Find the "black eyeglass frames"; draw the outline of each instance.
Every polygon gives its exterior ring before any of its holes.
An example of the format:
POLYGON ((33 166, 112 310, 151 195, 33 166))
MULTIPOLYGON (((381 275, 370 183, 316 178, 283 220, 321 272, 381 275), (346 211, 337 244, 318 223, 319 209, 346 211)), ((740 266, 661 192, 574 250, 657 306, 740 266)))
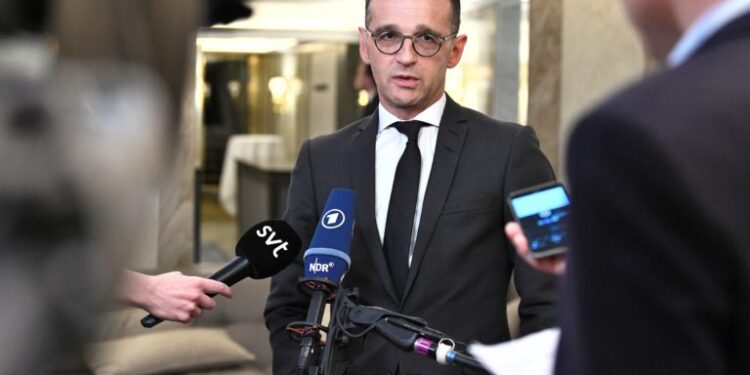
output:
POLYGON ((392 55, 398 53, 403 46, 405 39, 411 39, 413 48, 416 53, 423 57, 431 57, 438 53, 443 43, 448 40, 457 36, 457 32, 446 36, 438 36, 428 33, 423 33, 415 35, 407 35, 392 31, 384 31, 377 34, 371 31, 366 29, 372 38, 377 49, 382 53, 388 55, 392 55))

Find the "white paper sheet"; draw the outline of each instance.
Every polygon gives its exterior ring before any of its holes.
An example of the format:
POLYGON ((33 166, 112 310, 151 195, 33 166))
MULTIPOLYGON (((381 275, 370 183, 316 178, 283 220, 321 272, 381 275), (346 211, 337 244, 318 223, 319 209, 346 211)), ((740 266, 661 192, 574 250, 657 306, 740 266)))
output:
POLYGON ((469 345, 468 350, 487 370, 496 375, 552 375, 558 346, 560 332, 560 328, 551 328, 511 341, 493 345, 473 344, 469 345))

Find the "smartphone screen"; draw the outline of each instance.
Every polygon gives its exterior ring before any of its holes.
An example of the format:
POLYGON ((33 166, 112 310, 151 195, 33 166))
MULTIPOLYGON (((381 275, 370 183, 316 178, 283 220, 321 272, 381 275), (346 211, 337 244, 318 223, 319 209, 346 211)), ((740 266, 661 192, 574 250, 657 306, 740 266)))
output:
POLYGON ((514 217, 520 224, 528 240, 531 252, 534 257, 540 257, 562 253, 568 248, 568 224, 570 205, 569 197, 563 185, 556 182, 536 186, 516 192, 511 193, 509 200, 514 217))

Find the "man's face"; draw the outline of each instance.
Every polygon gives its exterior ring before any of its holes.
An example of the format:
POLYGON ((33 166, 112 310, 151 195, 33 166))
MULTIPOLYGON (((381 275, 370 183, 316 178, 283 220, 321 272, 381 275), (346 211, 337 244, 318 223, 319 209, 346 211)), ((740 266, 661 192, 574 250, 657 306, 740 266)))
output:
POLYGON ((672 0, 621 0, 624 6, 630 21, 638 32, 645 48, 651 55, 661 61, 665 61, 671 50, 679 39, 681 32, 674 10, 672 0))
MULTIPOLYGON (((395 115, 403 119, 412 118, 438 100, 444 91, 446 70, 458 64, 467 38, 462 36, 446 40, 434 56, 424 57, 417 54, 413 48, 412 41, 408 39, 404 40, 403 46, 396 54, 387 55, 377 50, 372 36, 364 29, 360 29, 360 54, 363 61, 371 65, 381 102, 385 108, 395 115)), ((375 35, 387 30, 406 35, 416 35, 426 33, 442 37, 451 35, 451 8, 449 0, 372 0, 369 9, 369 29, 375 35)))

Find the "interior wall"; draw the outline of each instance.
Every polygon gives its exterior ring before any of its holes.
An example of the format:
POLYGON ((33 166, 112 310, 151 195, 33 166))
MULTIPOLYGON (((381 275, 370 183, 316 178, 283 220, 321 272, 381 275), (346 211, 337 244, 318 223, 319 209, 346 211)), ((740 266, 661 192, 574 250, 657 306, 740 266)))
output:
POLYGON ((635 34, 628 23, 619 0, 530 0, 530 13, 529 123, 537 130, 543 150, 550 160, 560 179, 565 180, 565 159, 567 139, 577 119, 593 106, 624 85, 643 75, 647 68, 647 60, 635 34))
POLYGON ((347 44, 342 44, 338 47, 340 51, 338 61, 339 66, 338 70, 337 85, 339 94, 337 98, 337 128, 342 128, 360 117, 362 108, 357 104, 358 92, 354 86, 354 78, 356 69, 360 62, 358 43, 349 43, 347 44))
POLYGON ((331 133, 337 128, 336 115, 337 94, 338 90, 337 83, 338 54, 335 48, 327 48, 312 54, 311 59, 309 81, 310 89, 309 104, 309 115, 307 123, 308 132, 307 137, 312 138, 331 133))
MULTIPOLYGON (((562 10, 562 53, 560 120, 561 126, 559 136, 561 140, 559 154, 560 160, 564 161, 568 136, 578 118, 594 105, 630 82, 643 76, 647 69, 647 58, 639 44, 637 36, 630 26, 619 0, 564 0, 562 10)), ((565 174, 564 163, 561 163, 561 176, 565 174)))
POLYGON ((289 160, 294 160, 293 156, 295 156, 298 149, 298 144, 296 140, 301 130, 298 124, 298 112, 300 108, 297 97, 302 88, 302 83, 297 75, 298 63, 297 56, 292 52, 287 52, 281 55, 277 63, 280 72, 279 74, 287 79, 289 83, 289 91, 286 95, 286 103, 283 113, 277 114, 276 121, 276 127, 272 133, 281 135, 284 141, 286 155, 289 160))
POLYGON ((488 37, 498 39, 496 50, 487 52, 495 54, 495 70, 492 79, 489 83, 497 89, 490 91, 491 112, 489 113, 492 117, 504 120, 524 122, 518 107, 520 82, 519 77, 521 70, 521 62, 519 58, 520 38, 520 29, 519 24, 521 15, 520 8, 520 1, 498 7, 495 12, 485 12, 485 17, 492 17, 495 27, 492 33, 487 32, 488 37))
POLYGON ((562 64, 562 0, 546 0, 542 1, 531 1, 529 10, 528 103, 528 124, 534 128, 540 141, 542 150, 549 160, 558 175, 561 167, 558 156, 560 145, 560 125, 562 64))
MULTIPOLYGON (((185 91, 181 98, 181 112, 177 124, 174 158, 166 173, 158 194, 155 199, 158 209, 158 243, 155 249, 158 253, 156 271, 161 272, 179 269, 187 269, 193 264, 195 231, 194 225, 196 201, 195 196, 195 162, 198 158, 200 153, 198 139, 200 134, 198 124, 201 120, 199 119, 195 102, 196 90, 196 78, 195 71, 188 69, 185 73, 185 91)), ((188 66, 195 64, 195 54, 192 59, 188 59, 188 66)))

